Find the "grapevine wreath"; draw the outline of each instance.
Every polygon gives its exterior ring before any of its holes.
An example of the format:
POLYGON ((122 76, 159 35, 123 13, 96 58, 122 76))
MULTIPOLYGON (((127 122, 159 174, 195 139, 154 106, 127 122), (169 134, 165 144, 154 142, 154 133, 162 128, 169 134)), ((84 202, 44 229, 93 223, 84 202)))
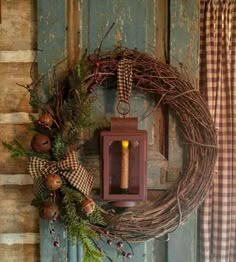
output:
MULTIPOLYGON (((32 151, 25 149, 16 141, 9 143, 3 143, 14 156, 25 156, 29 158, 28 170, 34 181, 34 187, 35 198, 31 203, 39 208, 40 217, 49 220, 50 231, 53 235, 53 221, 60 217, 67 229, 69 238, 73 240, 80 239, 85 251, 85 256, 99 260, 105 251, 100 248, 97 239, 101 240, 114 248, 124 256, 131 257, 132 253, 124 251, 122 241, 133 242, 143 241, 155 237, 159 237, 176 229, 188 216, 193 210, 201 204, 211 184, 216 155, 216 132, 206 104, 199 92, 189 81, 172 66, 158 61, 145 53, 129 49, 117 49, 104 53, 99 50, 91 55, 85 54, 77 65, 62 79, 54 81, 50 86, 49 100, 45 103, 40 99, 39 85, 31 86, 28 90, 30 94, 30 102, 33 108, 39 111, 39 119, 32 116, 34 136, 31 142, 32 151), (116 82, 118 62, 123 58, 128 59, 132 66, 133 87, 144 93, 152 95, 156 102, 156 107, 165 104, 173 111, 180 126, 181 138, 186 150, 186 164, 182 174, 169 190, 164 191, 153 201, 147 201, 138 205, 118 212, 107 203, 97 200, 93 200, 90 193, 93 183, 93 178, 80 163, 77 157, 77 152, 81 147, 81 130, 101 124, 92 121, 92 105, 96 98, 93 92, 94 88, 106 87, 107 83, 116 82)), ((59 245, 58 241, 54 241, 55 246, 59 245)))

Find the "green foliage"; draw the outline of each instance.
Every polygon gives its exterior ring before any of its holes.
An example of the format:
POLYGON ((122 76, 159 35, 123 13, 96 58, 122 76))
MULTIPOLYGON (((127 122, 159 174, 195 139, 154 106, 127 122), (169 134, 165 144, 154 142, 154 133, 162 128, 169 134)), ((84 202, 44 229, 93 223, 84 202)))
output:
POLYGON ((29 114, 29 117, 32 122, 34 122, 38 119, 32 114, 29 114))
POLYGON ((61 134, 57 134, 52 144, 52 150, 54 159, 58 161, 62 159, 65 154, 67 150, 67 146, 65 142, 63 140, 61 134))
POLYGON ((104 219, 100 211, 97 207, 98 206, 96 206, 94 211, 89 215, 88 214, 87 218, 91 224, 102 225, 106 224, 104 223, 104 219))
MULTIPOLYGON (((86 57, 85 52, 78 65, 62 80, 57 77, 55 67, 53 73, 52 84, 48 84, 51 89, 48 95, 47 102, 43 101, 43 97, 40 93, 40 87, 36 85, 29 89, 30 97, 30 103, 33 109, 48 112, 52 115, 54 121, 52 126, 48 127, 41 126, 33 114, 30 115, 30 118, 34 124, 31 130, 48 136, 52 142, 52 149, 50 153, 37 153, 31 150, 26 149, 16 140, 10 143, 2 142, 3 146, 8 149, 12 157, 38 157, 43 159, 60 161, 66 153, 69 145, 77 147, 80 142, 81 130, 92 127, 99 128, 102 124, 98 127, 93 119, 93 105, 95 98, 88 89, 89 84, 86 79, 89 74, 91 69, 86 57)), ((54 199, 59 208, 60 213, 67 228, 68 238, 73 241, 80 241, 84 251, 84 262, 103 262, 104 253, 100 252, 94 241, 96 239, 100 237, 100 231, 96 231, 99 225, 104 225, 104 219, 100 210, 96 205, 94 210, 91 214, 87 214, 83 211, 82 204, 86 197, 77 190, 71 187, 66 180, 62 177, 63 183, 62 187, 57 192, 54 199)), ((40 207, 42 203, 49 198, 48 193, 38 194, 37 192, 31 204, 36 207, 40 207)), ((58 173, 66 171, 58 169, 58 173)))
POLYGON ((81 57, 81 58, 78 64, 75 68, 75 70, 77 73, 79 79, 83 80, 87 77, 89 69, 88 63, 86 63, 87 57, 87 52, 85 51, 81 57))
POLYGON ((60 114, 63 119, 63 126, 62 135, 63 139, 69 143, 73 143, 74 140, 80 136, 81 130, 84 128, 92 127, 94 124, 92 110, 92 106, 95 100, 95 98, 91 95, 89 95, 85 83, 79 79, 74 71, 70 77, 69 85, 70 83, 70 92, 68 98, 64 101, 62 106, 60 110, 60 114))
POLYGON ((96 262, 103 261, 104 254, 98 251, 92 240, 98 238, 98 234, 92 229, 90 224, 88 220, 83 219, 78 213, 81 213, 81 203, 85 197, 79 192, 71 188, 63 187, 61 189, 64 194, 63 203, 63 208, 65 213, 66 221, 66 225, 68 234, 68 238, 73 241, 79 240, 81 242, 84 252, 84 261, 91 262, 96 262))
POLYGON ((34 110, 38 110, 42 105, 43 103, 41 98, 40 97, 38 90, 37 89, 39 88, 34 87, 33 89, 29 91, 30 93, 30 104, 34 110))
POLYGON ((12 158, 21 157, 28 157, 26 158, 33 157, 37 157, 45 159, 50 160, 50 155, 47 153, 37 153, 31 150, 27 150, 23 148, 23 146, 17 141, 15 140, 10 143, 2 142, 2 144, 10 153, 12 158))
POLYGON ((40 207, 44 201, 46 201, 48 199, 48 195, 42 196, 44 195, 39 194, 36 194, 34 198, 33 200, 32 198, 31 205, 35 207, 40 207))

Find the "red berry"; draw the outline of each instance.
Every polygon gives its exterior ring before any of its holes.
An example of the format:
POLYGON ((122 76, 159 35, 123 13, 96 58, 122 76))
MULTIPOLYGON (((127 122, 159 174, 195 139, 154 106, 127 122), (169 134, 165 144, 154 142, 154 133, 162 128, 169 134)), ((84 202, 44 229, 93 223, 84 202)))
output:
POLYGON ((53 217, 52 220, 53 221, 55 222, 57 219, 57 217, 53 217))
POLYGON ((95 61, 94 64, 95 67, 99 67, 100 65, 101 64, 97 61, 95 61))
POLYGON ((93 86, 92 88, 91 86, 88 90, 89 93, 92 93, 94 90, 93 86))
POLYGON ((94 83, 97 84, 99 83, 99 80, 98 79, 94 79, 94 83))
POLYGON ((126 256, 129 260, 130 259, 132 258, 132 254, 131 253, 127 253, 126 256))
POLYGON ((111 240, 107 240, 107 244, 110 245, 112 245, 112 241, 111 240))
POLYGON ((123 247, 123 242, 119 241, 117 244, 118 247, 121 248, 123 247))
POLYGON ((99 77, 100 79, 102 75, 99 71, 97 74, 98 79, 99 77))
POLYGON ((90 55, 87 57, 88 61, 92 61, 92 56, 90 55))
POLYGON ((54 245, 55 247, 59 247, 59 242, 58 241, 54 241, 54 245))
POLYGON ((54 192, 50 191, 49 194, 50 197, 53 197, 54 196, 54 192))
POLYGON ((108 230, 104 230, 104 234, 107 235, 109 235, 109 231, 108 230))

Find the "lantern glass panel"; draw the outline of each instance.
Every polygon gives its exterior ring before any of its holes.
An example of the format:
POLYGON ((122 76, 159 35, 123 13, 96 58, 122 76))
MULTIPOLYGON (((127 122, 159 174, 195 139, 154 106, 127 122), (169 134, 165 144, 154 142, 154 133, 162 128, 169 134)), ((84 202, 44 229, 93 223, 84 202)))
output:
POLYGON ((141 160, 140 157, 140 142, 137 140, 118 140, 116 141, 111 141, 109 145, 109 194, 118 194, 122 193, 129 194, 140 194, 140 189, 139 187, 140 183, 140 168, 139 164, 141 160))

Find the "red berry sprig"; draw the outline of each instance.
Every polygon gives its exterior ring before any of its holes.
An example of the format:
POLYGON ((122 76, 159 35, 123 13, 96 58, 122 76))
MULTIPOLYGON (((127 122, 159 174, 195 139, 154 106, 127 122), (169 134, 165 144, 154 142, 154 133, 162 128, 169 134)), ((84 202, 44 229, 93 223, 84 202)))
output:
POLYGON ((54 195, 54 193, 55 192, 51 191, 47 194, 51 197, 55 196, 54 195))
POLYGON ((107 239, 107 243, 110 247, 112 245, 112 241, 109 239, 108 241, 107 239))
POLYGON ((100 66, 100 62, 99 61, 95 61, 94 64, 94 66, 98 68, 100 66))
POLYGON ((119 241, 117 244, 118 247, 121 248, 123 247, 123 242, 119 241))
POLYGON ((53 244, 54 244, 54 247, 59 247, 59 241, 55 240, 53 244))

